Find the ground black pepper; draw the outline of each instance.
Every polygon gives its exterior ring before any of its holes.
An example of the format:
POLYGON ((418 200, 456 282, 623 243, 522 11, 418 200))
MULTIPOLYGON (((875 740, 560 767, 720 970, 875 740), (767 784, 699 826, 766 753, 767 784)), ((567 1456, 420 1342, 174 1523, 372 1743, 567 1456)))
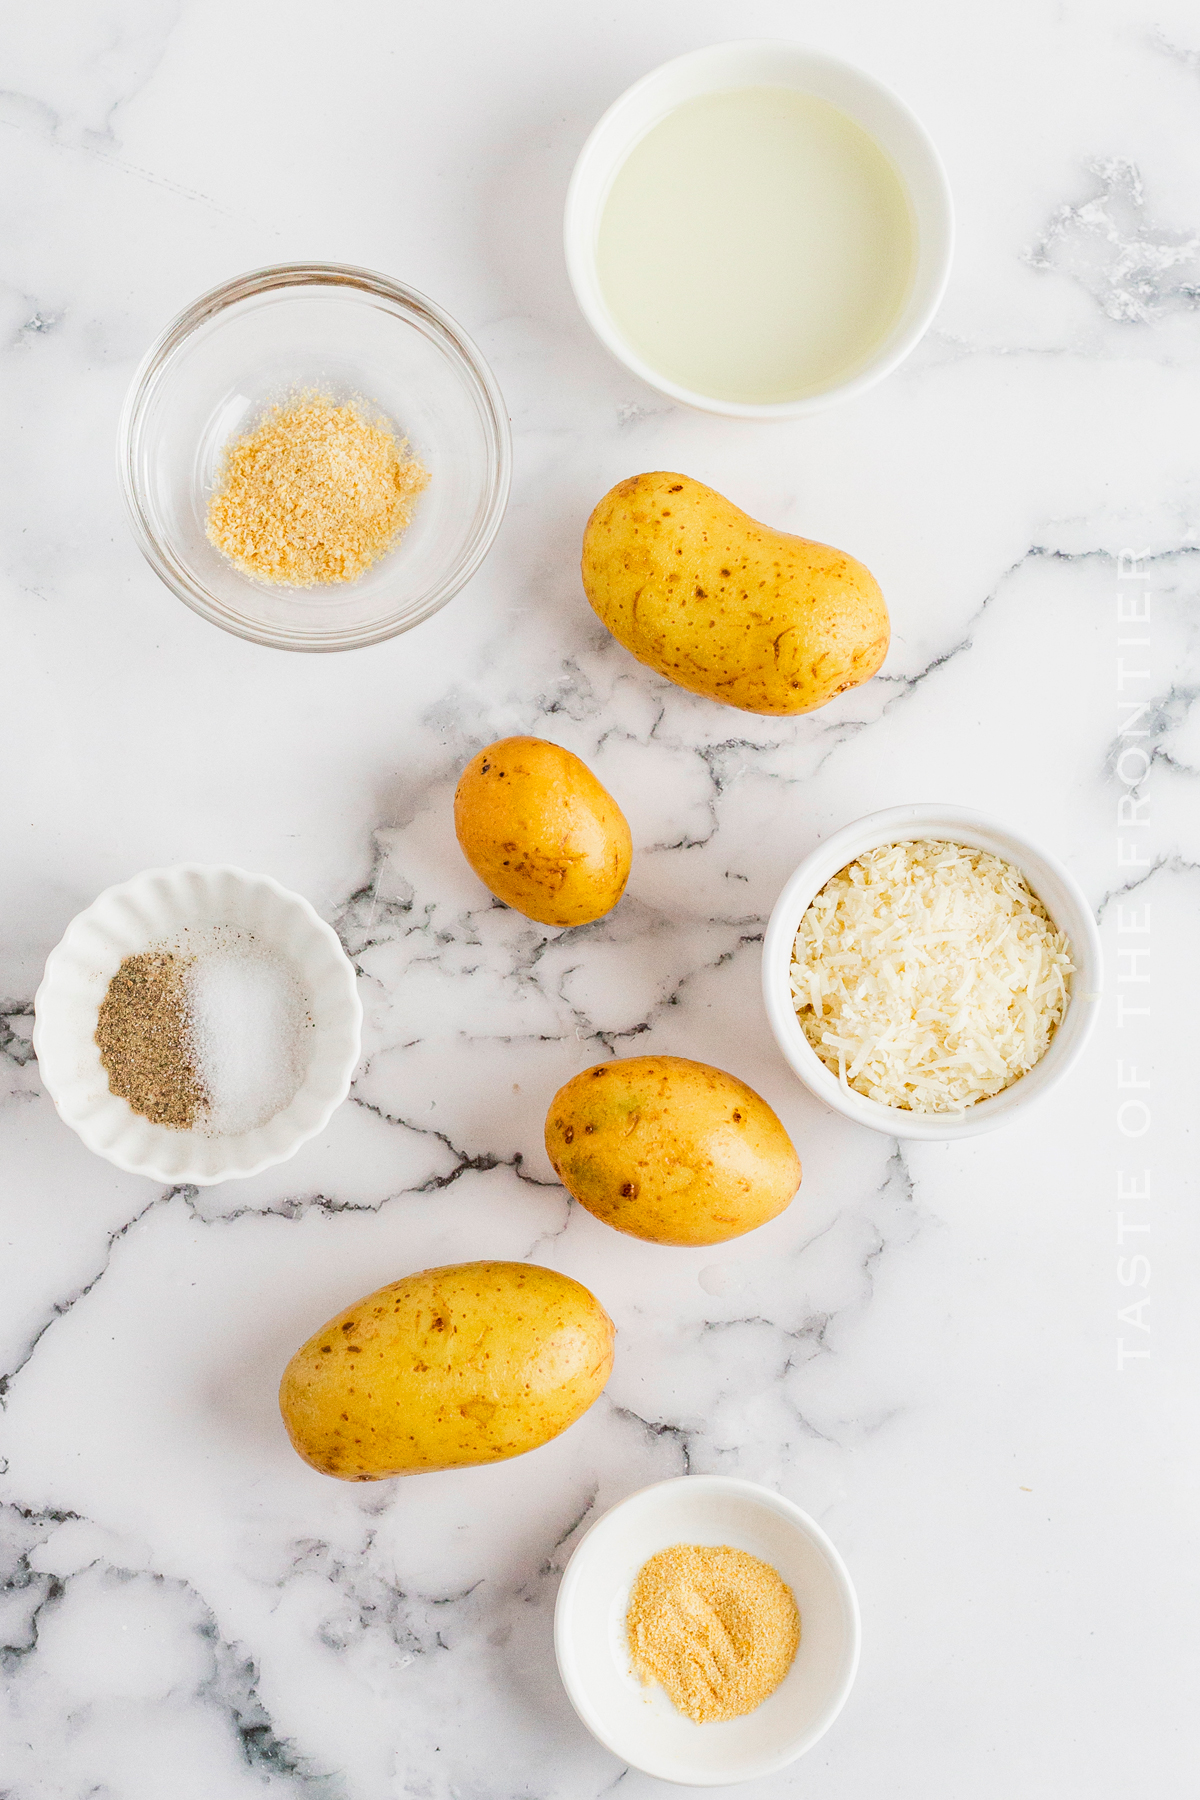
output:
POLYGON ((184 970, 190 960, 167 952, 151 951, 125 958, 110 982, 99 1012, 95 1036, 111 1093, 125 1099, 134 1111, 156 1124, 184 1130, 191 1129, 209 1100, 195 1064, 184 970))

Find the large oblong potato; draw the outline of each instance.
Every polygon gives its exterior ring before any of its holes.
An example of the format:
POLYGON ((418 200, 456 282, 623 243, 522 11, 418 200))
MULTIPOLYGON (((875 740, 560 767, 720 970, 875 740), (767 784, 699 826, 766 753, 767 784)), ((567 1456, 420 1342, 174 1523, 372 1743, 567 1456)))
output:
POLYGON ((524 1453, 550 1440, 579 1418, 603 1390, 613 1363, 613 1324, 592 1294, 578 1282, 542 1266, 483 1261, 430 1269, 385 1286, 332 1319, 293 1355, 282 1378, 278 1401, 289 1436, 299 1455, 318 1471, 347 1480, 362 1481, 497 1461, 524 1453))
POLYGON ((786 1130, 763 1098, 736 1077, 704 1064, 676 1057, 648 1055, 602 1063, 577 1075, 555 1094, 545 1121, 545 1143, 550 1162, 567 1190, 597 1218, 631 1235, 666 1245, 706 1245, 744 1234, 779 1214, 793 1198, 801 1180, 801 1165, 786 1130))
POLYGON ((686 689, 750 712, 772 715, 805 713, 870 678, 881 666, 889 645, 889 619, 881 591, 868 570, 847 553, 759 524, 714 490, 678 473, 654 471, 622 481, 601 500, 589 518, 583 539, 582 580, 589 602, 612 635, 639 660, 686 689))
POLYGON ((518 736, 495 742, 473 758, 461 774, 454 800, 455 829, 461 847, 473 870, 494 895, 527 917, 544 924, 568 927, 590 922, 609 912, 623 895, 633 856, 630 830, 621 809, 580 758, 557 745, 529 736, 518 736))

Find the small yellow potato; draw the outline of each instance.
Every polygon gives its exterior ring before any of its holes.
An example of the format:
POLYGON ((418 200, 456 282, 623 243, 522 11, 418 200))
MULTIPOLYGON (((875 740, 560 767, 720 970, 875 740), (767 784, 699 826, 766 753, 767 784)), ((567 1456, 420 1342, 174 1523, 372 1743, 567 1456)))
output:
POLYGON ((573 1424, 602 1392, 612 1368, 614 1327, 601 1306, 582 1284, 547 1268, 522 1263, 481 1261, 426 1270, 383 1287, 332 1319, 294 1354, 284 1373, 278 1399, 292 1446, 314 1469, 345 1480, 364 1481, 504 1460, 538 1447, 573 1424))
POLYGON ((630 872, 632 849, 629 825, 616 802, 577 755, 529 735, 497 741, 472 759, 460 777, 454 800, 455 829, 462 851, 477 876, 499 900, 539 923, 568 927, 591 922, 609 912, 621 898, 630 872))
POLYGON ((767 715, 805 713, 871 677, 883 663, 889 644, 889 619, 881 591, 866 567, 844 552, 759 524, 714 490, 678 473, 654 471, 622 481, 601 500, 588 521, 583 540, 582 579, 589 602, 612 635, 638 659, 683 688, 747 711, 767 715))
POLYGON ((744 1082, 711 1066, 677 1057, 651 1055, 605 1062, 580 1073, 557 1092, 546 1117, 545 1144, 553 1168, 568 1191, 597 1218, 638 1238, 669 1245, 707 1245, 742 1235, 778 1215, 793 1199, 801 1180, 801 1165, 786 1130, 767 1103, 744 1082))

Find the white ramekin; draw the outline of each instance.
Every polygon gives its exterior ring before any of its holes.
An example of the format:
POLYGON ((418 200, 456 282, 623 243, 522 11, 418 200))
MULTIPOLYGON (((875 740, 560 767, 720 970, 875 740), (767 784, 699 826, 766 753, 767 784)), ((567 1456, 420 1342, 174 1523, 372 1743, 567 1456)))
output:
POLYGON ((253 1174, 289 1158, 303 1143, 321 1131, 346 1094, 360 1053, 362 1011, 353 968, 335 933, 306 900, 267 877, 224 866, 181 865, 145 872, 104 892, 72 922, 49 957, 35 1000, 34 1046, 42 1078, 61 1117, 91 1149, 124 1170, 168 1183, 204 1185, 253 1174), (306 995, 313 1028, 306 1075, 289 1105, 259 1128, 234 1136, 220 1137, 153 1124, 111 1092, 94 1037, 99 1009, 110 981, 123 959, 172 940, 181 930, 202 930, 218 925, 244 931, 289 963, 306 995))
POLYGON ((854 66, 787 40, 757 39, 720 44, 693 51, 652 70, 622 94, 599 121, 582 148, 568 188, 563 235, 568 273, 584 317, 609 351, 650 386, 680 403, 723 416, 784 420, 811 414, 866 390, 894 369, 913 350, 934 317, 949 277, 954 237, 953 206, 948 180, 936 148, 916 116, 888 88, 854 66), (598 279, 596 256, 600 220, 612 183, 633 148, 653 126, 683 102, 710 93, 757 85, 794 87, 833 103, 863 127, 889 155, 907 187, 914 215, 917 241, 916 268, 907 303, 892 329, 867 363, 848 379, 815 394, 783 402, 761 403, 720 400, 680 386, 646 363, 627 342, 610 315, 598 279))
POLYGON ((1078 883, 1060 862, 1010 829, 980 814, 945 805, 925 804, 902 806, 871 814, 836 832, 803 861, 782 890, 765 933, 762 963, 763 994, 768 1020, 783 1055, 804 1084, 817 1098, 852 1120, 897 1138, 942 1141, 973 1136, 1002 1124, 1054 1087, 1081 1056, 1098 1014, 1103 979, 1100 940, 1093 914, 1078 883), (803 915, 826 881, 858 856, 883 844, 924 839, 945 840, 989 852, 1016 866, 1069 942, 1075 972, 1070 981, 1068 1006, 1042 1060, 1007 1089, 958 1113, 921 1114, 880 1104, 841 1084, 810 1046, 793 1006, 790 977, 793 944, 803 915))
POLYGON ((853 1685, 860 1654, 860 1617, 853 1584, 838 1551, 814 1520, 786 1497, 756 1483, 725 1476, 683 1476, 635 1492, 606 1512, 581 1539, 564 1572, 555 1608, 555 1651, 561 1679, 578 1716, 600 1743, 631 1767, 660 1779, 694 1787, 714 1787, 760 1778, 782 1769, 813 1747, 833 1723, 853 1685), (679 1543, 739 1547, 774 1567, 791 1589, 801 1616, 801 1637, 795 1660, 780 1686, 753 1712, 728 1722, 698 1726, 676 1711, 664 1691, 643 1688, 631 1672, 625 1622, 631 1586, 642 1564, 657 1552, 679 1543))

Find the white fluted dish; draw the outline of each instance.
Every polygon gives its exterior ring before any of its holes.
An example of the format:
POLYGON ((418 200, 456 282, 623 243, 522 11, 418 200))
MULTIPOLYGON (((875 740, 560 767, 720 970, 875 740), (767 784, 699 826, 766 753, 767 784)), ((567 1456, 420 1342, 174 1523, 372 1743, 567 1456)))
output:
POLYGON ((806 1087, 829 1107, 875 1130, 897 1138, 942 1141, 977 1135, 1009 1121, 1059 1083, 1082 1055, 1098 1014, 1103 982, 1102 955, 1095 919, 1079 884, 1058 859, 1001 823, 972 811, 941 804, 913 804, 873 813, 852 823, 821 843, 800 865, 780 893, 764 936, 762 972, 764 1002, 770 1026, 785 1058, 806 1087), (1040 1062, 999 1093, 958 1112, 920 1113, 880 1104, 841 1082, 812 1049, 794 1008, 791 987, 792 950, 802 917, 817 894, 833 876, 856 858, 881 845, 931 839, 952 842, 990 853, 1017 868, 1068 941, 1075 970, 1069 981, 1067 1007, 1040 1062))
POLYGON ((229 866, 182 865, 148 871, 109 889, 73 920, 49 957, 35 1000, 34 1045, 42 1078, 60 1116, 92 1150, 124 1170, 168 1183, 205 1185, 253 1174, 289 1158, 304 1142, 321 1132, 346 1096, 360 1052, 362 1013, 353 967, 333 930, 304 898, 269 878, 229 866), (259 1127, 233 1137, 155 1125, 110 1091, 95 1037, 99 1009, 110 982, 124 958, 173 941, 181 931, 199 932, 216 926, 251 934, 260 946, 285 961, 304 992, 313 1030, 306 1032, 307 1063, 301 1083, 288 1105, 259 1127))
POLYGON ((759 1778, 778 1771, 812 1748, 833 1722, 850 1693, 860 1656, 860 1620, 853 1584, 837 1550, 814 1520, 786 1497, 750 1481, 725 1476, 685 1476, 661 1482, 632 1494, 603 1515, 580 1541, 563 1574, 555 1610, 555 1649, 560 1675, 576 1712, 597 1740, 628 1765, 660 1779, 694 1787, 714 1787, 759 1778), (656 1553, 676 1544, 733 1545, 772 1565, 791 1589, 801 1616, 801 1637, 795 1659, 779 1687, 755 1711, 734 1720, 698 1725, 677 1711, 663 1690, 643 1687, 631 1671, 625 1621, 632 1585, 643 1562, 656 1553))

